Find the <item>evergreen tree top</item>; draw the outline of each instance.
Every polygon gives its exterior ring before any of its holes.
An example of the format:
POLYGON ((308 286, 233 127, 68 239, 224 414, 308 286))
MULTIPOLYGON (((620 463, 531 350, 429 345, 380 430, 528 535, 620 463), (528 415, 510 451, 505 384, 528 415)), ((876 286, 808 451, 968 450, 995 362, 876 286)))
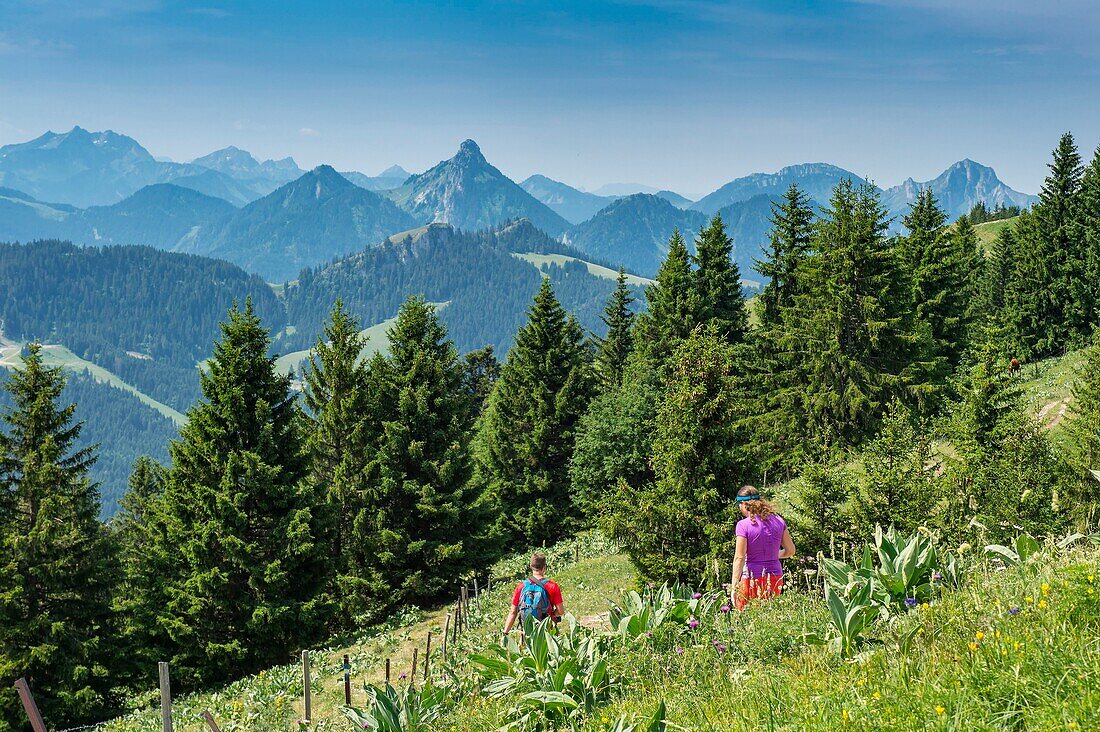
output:
POLYGON ((947 224, 947 215, 940 207, 933 191, 929 188, 922 188, 918 194, 917 200, 910 205, 910 209, 903 219, 903 224, 909 231, 911 235, 922 234, 936 234, 947 224))
MULTIPOLYGON (((66 380, 62 367, 46 367, 43 357, 41 343, 33 342, 27 345, 22 367, 14 370, 3 388, 11 395, 13 406, 4 409, 0 419, 10 427, 6 435, 0 432, 0 448, 8 448, 3 451, 4 464, 0 466, 0 474, 17 475, 22 470, 15 462, 41 449, 48 438, 58 455, 67 455, 81 433, 83 422, 73 422, 76 405, 59 406, 66 380)), ((59 465, 68 476, 82 476, 95 461, 97 446, 90 446, 61 459, 59 465)))

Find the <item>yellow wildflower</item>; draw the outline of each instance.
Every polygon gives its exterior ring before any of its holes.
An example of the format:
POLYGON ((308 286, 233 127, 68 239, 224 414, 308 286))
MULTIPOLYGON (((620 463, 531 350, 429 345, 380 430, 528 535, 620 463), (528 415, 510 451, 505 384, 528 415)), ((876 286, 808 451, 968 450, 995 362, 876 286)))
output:
POLYGON ((935 711, 937 715, 941 715, 945 713, 945 707, 937 705, 935 708, 935 711))
POLYGON ((1041 592, 1045 595, 1049 595, 1050 593, 1050 585, 1047 583, 1043 583, 1041 586, 1041 592))
POLYGON ((983 631, 979 630, 975 633, 975 639, 979 641, 983 639, 984 635, 983 631))
POLYGON ((978 647, 976 643, 971 641, 968 645, 970 651, 975 652, 977 651, 978 647))
POLYGON ((849 713, 847 709, 843 709, 842 712, 842 718, 845 723, 848 723, 850 719, 849 713))
POLYGON ((881 699, 881 695, 880 692, 876 691, 872 695, 875 700, 881 699))
POLYGON ((1026 598, 1025 596, 1025 602, 1029 604, 1033 603, 1034 601, 1032 597, 1031 596, 1027 596, 1026 598))
POLYGON ((1047 607, 1047 601, 1045 600, 1040 600, 1037 606, 1040 609, 1047 607))

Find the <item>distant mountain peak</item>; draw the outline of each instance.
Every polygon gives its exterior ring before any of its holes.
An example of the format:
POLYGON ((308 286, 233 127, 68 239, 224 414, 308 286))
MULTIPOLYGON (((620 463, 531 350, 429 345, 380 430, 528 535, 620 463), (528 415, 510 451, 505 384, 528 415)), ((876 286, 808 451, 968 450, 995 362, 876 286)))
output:
POLYGON ((570 223, 530 194, 487 161, 474 140, 465 140, 454 157, 444 160, 423 173, 409 177, 402 186, 386 193, 388 197, 422 223, 437 221, 447 222, 460 229, 470 231, 489 228, 518 217, 527 217, 539 228, 552 236, 562 233, 570 223))
POLYGON ((459 145, 459 155, 475 156, 484 160, 484 158, 479 147, 475 141, 471 139, 466 139, 459 145))
POLYGON ((377 175, 376 178, 399 178, 403 180, 408 178, 411 174, 399 165, 392 165, 377 175))

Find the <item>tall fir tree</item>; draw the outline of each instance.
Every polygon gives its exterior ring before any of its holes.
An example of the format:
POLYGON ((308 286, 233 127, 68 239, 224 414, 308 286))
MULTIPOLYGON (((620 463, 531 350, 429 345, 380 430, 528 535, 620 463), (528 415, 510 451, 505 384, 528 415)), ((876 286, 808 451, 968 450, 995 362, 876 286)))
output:
POLYGON ((607 328, 606 336, 598 340, 594 369, 601 391, 605 392, 619 387, 622 383, 627 362, 633 350, 634 342, 633 325, 635 316, 631 308, 634 299, 627 286, 625 271, 620 268, 616 282, 616 287, 606 305, 602 319, 607 328))
POLYGON ((988 533, 983 539, 1000 542, 1011 540, 1021 529, 1036 535, 1059 531, 1070 515, 1058 509, 1059 491, 1064 499, 1069 482, 1066 462, 1055 454, 1048 438, 1025 407, 1018 373, 1010 367, 1009 359, 991 341, 981 347, 973 364, 959 381, 960 398, 944 430, 954 449, 945 459, 948 489, 943 523, 951 540, 969 535, 972 519, 988 533))
MULTIPOLYGON (((954 367, 959 363, 967 347, 968 321, 967 311, 969 303, 967 283, 974 274, 971 270, 976 239, 968 221, 962 237, 947 229, 947 214, 940 208, 931 189, 923 188, 902 221, 909 234, 900 240, 901 259, 911 280, 913 301, 918 319, 928 325, 935 350, 935 355, 946 366, 954 367)), ((946 378, 948 372, 946 368, 938 370, 940 378, 946 378)))
POLYGON ((527 323, 517 333, 515 344, 509 353, 479 429, 477 454, 478 472, 497 518, 495 531, 509 549, 552 542, 570 533, 575 517, 568 472, 573 453, 577 422, 586 410, 594 393, 583 332, 573 317, 564 310, 554 294, 550 281, 545 278, 529 312, 527 323))
POLYGON ((167 469, 148 456, 141 456, 134 462, 128 482, 128 490, 120 502, 120 511, 109 523, 122 561, 123 581, 116 600, 116 610, 121 622, 121 637, 119 645, 129 651, 120 658, 123 663, 119 670, 131 686, 152 684, 157 660, 163 658, 167 647, 157 632, 157 612, 163 605, 164 597, 159 568, 154 554, 151 533, 158 526, 157 515, 167 480, 167 469), (157 596, 162 602, 152 601, 157 596))
POLYGON ((368 390, 367 367, 360 358, 367 339, 360 332, 359 323, 345 308, 338 299, 310 356, 304 375, 304 397, 308 427, 307 444, 313 492, 319 500, 317 520, 323 520, 330 533, 329 558, 340 615, 339 625, 350 628, 358 616, 364 614, 373 601, 365 577, 365 537, 357 523, 367 506, 366 465, 380 431, 374 403, 368 390))
POLYGON ((838 184, 813 240, 814 255, 806 261, 804 284, 800 286, 783 348, 799 354, 799 369, 805 376, 806 441, 825 454, 858 445, 877 430, 884 410, 895 397, 911 403, 928 403, 939 393, 929 377, 934 364, 929 360, 927 330, 920 327, 914 316, 908 278, 904 276, 896 253, 884 237, 887 221, 876 190, 866 185, 855 187, 849 179, 838 184))
POLYGON ((1012 259, 1013 265, 1005 291, 1001 319, 1011 351, 1022 358, 1042 358, 1064 351, 1067 333, 1064 326, 1062 294, 1057 291, 1059 276, 1059 255, 1053 251, 1051 240, 1043 234, 1040 220, 1036 212, 1024 211, 1013 223, 1011 242, 1015 249, 1012 259))
POLYGON ((315 509, 320 500, 308 479, 308 459, 299 412, 290 389, 290 378, 277 373, 267 332, 248 300, 243 311, 234 305, 221 327, 222 336, 200 377, 203 400, 188 411, 188 420, 170 449, 173 462, 158 518, 162 527, 152 532, 168 600, 156 615, 174 650, 172 660, 183 689, 234 678, 286 659, 288 654, 321 638, 332 615, 326 554, 329 539, 315 509))
POLYGON ((1091 162, 1086 168, 1082 178, 1079 200, 1077 233, 1083 244, 1087 289, 1085 295, 1087 302, 1087 322, 1094 326, 1100 319, 1100 148, 1097 148, 1091 162))
POLYGON ((755 261, 755 268, 767 281, 758 298, 758 313, 761 328, 768 329, 778 324, 783 310, 793 304, 796 290, 798 270, 808 255, 811 243, 815 216, 809 197, 793 182, 784 195, 782 202, 772 202, 770 243, 764 249, 765 259, 755 261))
POLYGON ((940 488, 936 473, 939 466, 934 459, 932 440, 927 425, 916 425, 913 413, 899 401, 894 401, 885 415, 882 428, 863 453, 863 474, 852 509, 858 536, 872 536, 877 526, 887 527, 892 526, 907 533, 937 522, 936 512, 940 505, 940 488))
POLYGON ((491 344, 468 353, 464 358, 464 373, 463 382, 465 391, 471 400, 471 408, 475 417, 479 417, 483 413, 493 389, 500 375, 501 365, 491 344))
POLYGON ((1040 203, 1034 208, 1044 245, 1043 251, 1050 257, 1055 288, 1051 294, 1054 299, 1054 314, 1057 319, 1048 324, 1050 342, 1046 352, 1060 352, 1089 335, 1092 330, 1090 293, 1093 286, 1087 280, 1087 256, 1078 223, 1082 167, 1073 134, 1064 133, 1054 151, 1054 159, 1048 166, 1051 170, 1038 194, 1040 203))
POLYGON ((747 418, 752 437, 750 441, 760 471, 791 478, 804 458, 806 432, 804 378, 798 341, 788 332, 797 320, 793 315, 796 296, 806 277, 805 265, 811 253, 815 216, 808 196, 792 183, 781 202, 772 202, 770 243, 765 250, 766 258, 755 262, 756 269, 767 281, 756 301, 759 326, 750 332, 750 353, 755 357, 746 360, 746 368, 740 379, 745 398, 754 403, 747 418))
POLYGON ((28 345, 22 368, 15 370, 5 385, 13 404, 1 414, 5 430, 0 433, 0 731, 28 730, 12 683, 21 676, 29 682, 40 708, 48 710, 51 723, 62 728, 101 720, 116 708, 114 669, 118 653, 112 604, 121 574, 111 538, 98 519, 99 499, 97 488, 88 480, 88 470, 95 460, 95 448, 74 449, 83 425, 72 420, 76 405, 61 406, 65 381, 61 368, 46 368, 39 343, 28 345))
POLYGON ((729 510, 747 471, 746 439, 739 427, 739 409, 735 379, 738 367, 735 347, 711 326, 696 330, 674 353, 654 419, 652 457, 655 480, 649 484, 631 485, 623 482, 607 501, 607 510, 602 523, 611 536, 621 542, 644 580, 698 584, 712 577, 711 560, 720 556, 724 565, 732 555, 732 515, 729 510))
POLYGON ((635 329, 636 338, 635 347, 655 368, 662 366, 679 344, 688 337, 701 320, 701 305, 689 254, 685 243, 679 232, 675 231, 670 238, 668 255, 658 270, 654 284, 646 289, 647 310, 638 317, 635 329))
POLYGON ((383 432, 367 468, 372 502, 360 528, 369 558, 366 579, 376 595, 385 596, 384 608, 435 599, 480 558, 475 553, 480 530, 471 473, 469 444, 474 418, 470 396, 464 391, 464 367, 433 306, 416 296, 403 303, 389 337, 388 375, 386 407, 378 414, 383 432))
POLYGON ((733 261, 733 242, 726 232, 721 216, 716 214, 707 227, 702 230, 696 240, 695 273, 700 322, 709 326, 732 343, 742 342, 748 329, 747 311, 741 286, 739 266, 733 261))
MULTIPOLYGON (((960 357, 981 337, 982 323, 986 313, 982 302, 987 260, 976 230, 968 217, 962 217, 956 222, 951 235, 953 240, 951 245, 952 259, 958 262, 957 270, 962 272, 961 280, 963 312, 965 327, 962 343, 956 348, 960 357)), ((951 363, 957 367, 960 358, 954 358, 951 363)))

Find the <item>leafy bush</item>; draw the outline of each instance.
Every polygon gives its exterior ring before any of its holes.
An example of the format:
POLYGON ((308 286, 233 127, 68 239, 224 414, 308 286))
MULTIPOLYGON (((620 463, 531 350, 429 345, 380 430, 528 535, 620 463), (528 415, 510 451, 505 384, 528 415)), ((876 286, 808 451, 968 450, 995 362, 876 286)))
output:
POLYGON ((694 617, 709 617, 723 597, 720 593, 695 593, 681 585, 670 585, 666 583, 658 588, 649 587, 641 593, 633 590, 625 594, 619 603, 611 603, 609 619, 614 632, 624 639, 635 639, 644 634, 649 633, 667 623, 686 624, 694 617))
POLYGON ((380 732, 423 732, 445 713, 449 705, 446 689, 426 685, 417 690, 411 682, 399 690, 388 684, 383 687, 367 685, 367 691, 371 701, 368 709, 346 707, 342 709, 345 716, 360 728, 380 732))
POLYGON ((508 730, 536 730, 553 729, 591 713, 608 698, 616 682, 609 673, 605 637, 596 636, 579 628, 573 615, 566 615, 563 628, 555 629, 549 619, 536 623, 529 618, 524 625, 524 633, 520 643, 509 635, 504 645, 496 644, 489 647, 490 655, 472 655, 470 659, 486 682, 482 692, 490 698, 511 700, 508 730))

